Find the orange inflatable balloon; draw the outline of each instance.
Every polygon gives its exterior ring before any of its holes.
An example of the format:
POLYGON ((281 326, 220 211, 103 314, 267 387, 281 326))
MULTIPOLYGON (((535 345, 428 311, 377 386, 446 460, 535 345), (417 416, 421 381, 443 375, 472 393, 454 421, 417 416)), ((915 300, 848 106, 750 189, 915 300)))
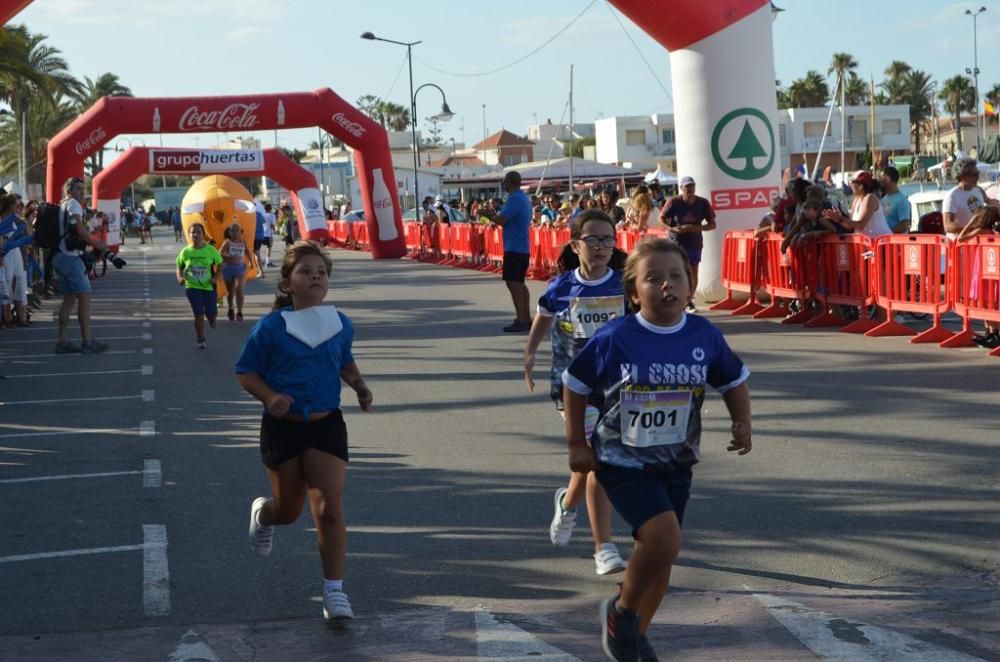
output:
MULTIPOLYGON (((252 254, 255 237, 256 221, 256 208, 252 195, 234 179, 220 175, 211 175, 198 180, 190 188, 183 198, 181 205, 181 218, 185 236, 190 244, 190 226, 196 222, 205 225, 207 241, 219 249, 225 240, 225 229, 234 223, 238 223, 242 229, 248 252, 252 254)), ((252 280, 257 274, 256 259, 247 267, 247 278, 252 280)))

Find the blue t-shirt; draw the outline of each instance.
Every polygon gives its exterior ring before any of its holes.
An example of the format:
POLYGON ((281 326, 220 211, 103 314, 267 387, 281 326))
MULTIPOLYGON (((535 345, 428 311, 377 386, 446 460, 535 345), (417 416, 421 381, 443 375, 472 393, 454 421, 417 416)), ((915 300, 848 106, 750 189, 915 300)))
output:
POLYGON ((264 214, 259 211, 257 211, 255 215, 255 219, 256 223, 255 228, 255 240, 261 238, 265 236, 265 229, 266 219, 264 214))
POLYGON ((911 219, 911 211, 909 202, 906 196, 901 192, 897 191, 896 193, 886 195, 882 197, 881 204, 883 213, 889 228, 895 231, 895 227, 900 223, 911 219))
POLYGON ((610 269, 602 278, 591 281, 586 280, 580 275, 579 268, 561 274, 549 282, 546 290, 538 299, 537 314, 547 317, 554 317, 551 333, 552 355, 550 382, 551 386, 550 393, 558 408, 562 408, 563 392, 562 373, 569 365, 573 358, 599 328, 613 319, 624 315, 625 303, 621 273, 610 269))
POLYGON ((505 252, 509 252, 525 254, 530 254, 529 235, 529 229, 532 216, 532 207, 529 197, 522 190, 516 190, 509 195, 499 214, 507 220, 502 227, 502 235, 505 252))
POLYGON ((680 468, 695 464, 700 457, 701 409, 707 384, 723 393, 743 383, 749 376, 749 371, 729 347, 720 331, 704 318, 685 314, 679 323, 672 327, 656 326, 638 314, 612 321, 599 330, 574 359, 563 375, 564 384, 575 393, 588 396, 593 390, 602 391, 605 403, 600 420, 591 441, 600 462, 627 468, 641 469, 646 465, 659 465, 666 468, 680 468))
POLYGON ((353 325, 348 317, 338 311, 343 330, 314 348, 288 334, 281 312, 293 310, 288 307, 270 313, 256 323, 245 342, 235 367, 236 374, 256 372, 273 391, 290 395, 294 399, 289 410, 306 418, 313 412, 339 409, 341 391, 340 372, 343 367, 354 362, 351 348, 353 337, 353 325))

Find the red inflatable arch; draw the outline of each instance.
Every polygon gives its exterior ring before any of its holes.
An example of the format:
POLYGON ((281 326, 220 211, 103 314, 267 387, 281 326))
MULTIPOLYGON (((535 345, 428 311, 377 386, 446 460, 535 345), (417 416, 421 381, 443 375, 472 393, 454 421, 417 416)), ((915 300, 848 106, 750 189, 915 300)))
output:
MULTIPOLYGON (((354 149, 363 207, 375 258, 399 258, 406 252, 401 213, 396 204, 395 178, 386 131, 329 89, 320 89, 313 92, 259 95, 175 98, 104 97, 51 140, 48 147, 47 197, 51 202, 60 200, 62 183, 71 176, 83 176, 83 160, 120 134, 186 133, 264 130, 290 128, 320 127, 354 149)), ((303 236, 320 239, 328 236, 319 191, 313 187, 312 192, 299 188, 296 195, 305 211, 298 217, 305 224, 303 236)))
POLYGON ((139 176, 147 173, 203 176, 213 174, 241 177, 267 175, 290 192, 302 236, 310 236, 305 220, 322 211, 315 177, 307 170, 289 158, 281 150, 274 148, 251 150, 211 150, 133 146, 93 179, 93 206, 108 214, 110 221, 108 245, 117 245, 120 241, 119 217, 121 192, 139 176))

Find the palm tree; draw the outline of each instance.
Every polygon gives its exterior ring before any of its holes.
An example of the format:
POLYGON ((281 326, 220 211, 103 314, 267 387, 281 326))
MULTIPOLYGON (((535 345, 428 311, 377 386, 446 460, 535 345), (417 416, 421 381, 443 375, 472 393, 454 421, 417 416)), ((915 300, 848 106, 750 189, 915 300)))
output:
POLYGON ((790 99, 788 91, 781 86, 780 80, 775 80, 776 88, 777 105, 778 109, 784 109, 792 107, 791 99, 790 99))
POLYGON ((905 77, 912 69, 908 64, 902 61, 894 60, 890 64, 885 70, 886 80, 879 85, 885 91, 888 103, 893 104, 905 104, 905 77))
MULTIPOLYGON (((26 146, 26 152, 43 156, 37 161, 30 160, 24 163, 27 181, 43 181, 47 163, 47 148, 49 140, 77 117, 75 105, 71 100, 57 97, 55 107, 48 104, 32 104, 24 117, 28 136, 32 142, 26 146)), ((20 129, 13 116, 3 116, 0 120, 0 172, 10 173, 16 171, 18 161, 20 129)))
MULTIPOLYGON (((133 97, 129 87, 122 85, 117 75, 108 72, 101 75, 95 81, 85 75, 82 84, 82 91, 77 101, 77 109, 80 114, 85 112, 102 98, 106 96, 114 96, 133 97)), ((104 150, 102 149, 89 156, 85 166, 93 176, 103 170, 103 158, 104 150)))
POLYGON ((987 115, 987 122, 991 121, 995 122, 998 121, 998 116, 996 112, 1000 107, 1000 84, 995 84, 985 95, 985 99, 988 100, 993 107, 995 112, 991 115, 987 115))
MULTIPOLYGON (((9 104, 15 116, 25 148, 26 182, 31 182, 35 155, 35 142, 31 134, 31 121, 22 123, 22 118, 27 118, 33 106, 43 102, 54 110, 59 108, 59 96, 78 98, 82 91, 82 86, 69 72, 67 63, 61 56, 59 50, 44 43, 47 37, 41 34, 32 34, 22 25, 2 28, 9 33, 4 39, 4 57, 11 68, 0 68, 0 98, 9 104), (13 72, 27 70, 33 72, 30 77, 23 77, 13 72)), ((44 183, 44 171, 33 179, 44 183)), ((45 136, 46 142, 51 134, 45 136)))
POLYGON ((934 106, 933 90, 934 84, 929 73, 919 70, 910 70, 903 77, 903 86, 904 94, 901 102, 910 105, 911 132, 914 136, 916 154, 921 154, 921 130, 926 130, 934 114, 933 110, 934 106))
POLYGON ((838 87, 833 91, 836 95, 840 89, 838 84, 842 84, 846 78, 847 72, 852 71, 857 68, 858 64, 852 55, 843 52, 833 54, 830 66, 828 69, 828 74, 833 73, 837 74, 838 87))
POLYGON ((809 70, 803 78, 793 81, 788 89, 788 99, 792 106, 798 108, 824 106, 829 97, 829 91, 825 81, 820 73, 814 70, 809 70))
POLYGON ((855 73, 852 70, 848 75, 844 89, 844 97, 847 105, 861 105, 866 104, 870 95, 869 85, 855 73))
POLYGON ((379 106, 382 102, 381 98, 368 94, 357 99, 356 105, 359 110, 371 119, 381 124, 381 118, 379 117, 378 110, 379 106))
POLYGON ((944 103, 944 109, 953 115, 953 125, 957 133, 958 151, 963 149, 961 121, 960 117, 962 112, 972 112, 976 106, 975 92, 970 79, 962 75, 958 75, 944 81, 938 96, 944 103))
POLYGON ((404 131, 410 126, 410 110, 392 102, 384 101, 379 104, 378 111, 381 117, 382 124, 387 130, 398 131, 404 131))

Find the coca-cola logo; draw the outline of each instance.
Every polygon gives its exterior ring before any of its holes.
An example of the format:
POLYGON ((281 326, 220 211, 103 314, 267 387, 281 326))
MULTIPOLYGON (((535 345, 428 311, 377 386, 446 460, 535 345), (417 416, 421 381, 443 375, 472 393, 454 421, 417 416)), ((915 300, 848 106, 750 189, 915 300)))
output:
POLYGON ((379 209, 393 209, 393 203, 391 197, 386 197, 388 198, 377 199, 373 201, 374 208, 379 209))
POLYGON ((220 130, 251 129, 260 123, 255 113, 260 106, 260 103, 232 103, 221 110, 212 110, 202 111, 196 106, 189 107, 181 116, 178 128, 182 131, 207 130, 220 130))
POLYGON ((365 129, 362 125, 349 119, 342 113, 338 112, 332 116, 332 119, 349 133, 359 138, 363 137, 365 129))
POLYGON ((76 143, 75 148, 76 155, 81 155, 89 152, 103 143, 107 136, 107 134, 103 127, 97 127, 91 131, 88 137, 84 140, 76 143))

